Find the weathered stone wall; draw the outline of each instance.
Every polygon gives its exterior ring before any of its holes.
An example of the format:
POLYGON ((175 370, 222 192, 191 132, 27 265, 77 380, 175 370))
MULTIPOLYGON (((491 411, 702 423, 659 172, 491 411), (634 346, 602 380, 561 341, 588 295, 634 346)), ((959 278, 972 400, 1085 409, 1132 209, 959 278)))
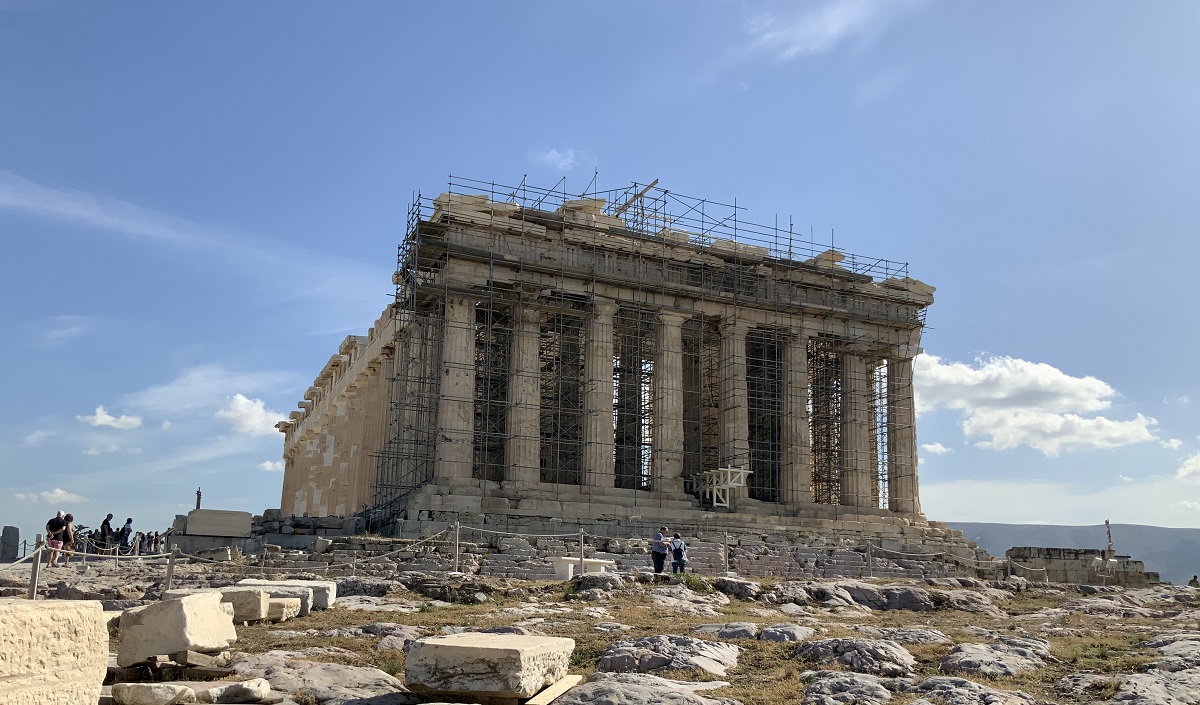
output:
MULTIPOLYGON (((1129 556, 1114 556, 1110 561, 1105 551, 1098 549, 1087 549, 1040 547, 1013 547, 1006 552, 1006 557, 1022 565, 1035 570, 1044 569, 1047 573, 1049 581, 1079 584, 1104 584, 1140 587, 1160 582, 1158 573, 1145 571, 1144 563, 1129 556), (1095 563, 1097 558, 1103 561, 1099 567, 1095 563)), ((1026 577, 1041 578, 1041 572, 1034 573, 1017 568, 1017 573, 1026 577)))
POLYGON ((34 601, 0 598, 0 700, 7 705, 95 705, 99 700, 108 662, 108 630, 100 603, 96 601, 34 601))

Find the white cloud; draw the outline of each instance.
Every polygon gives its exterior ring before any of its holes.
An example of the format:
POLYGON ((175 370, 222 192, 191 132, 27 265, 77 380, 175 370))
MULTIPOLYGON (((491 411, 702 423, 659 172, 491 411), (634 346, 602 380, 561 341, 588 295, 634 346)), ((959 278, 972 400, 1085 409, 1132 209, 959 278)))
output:
POLYGON ((22 444, 27 447, 33 447, 38 445, 48 438, 56 435, 57 431, 46 429, 38 429, 31 432, 24 437, 22 444))
POLYGON ((283 472, 284 468, 284 465, 283 461, 265 461, 256 466, 260 470, 266 472, 283 472))
POLYGON ((570 170, 576 165, 576 151, 573 149, 560 150, 553 148, 547 151, 537 155, 535 159, 537 163, 551 167, 555 169, 565 171, 570 170))
POLYGON ((36 502, 40 501, 47 504, 66 504, 81 503, 89 501, 86 497, 76 494, 68 492, 60 488, 54 488, 53 490, 34 493, 15 493, 14 497, 21 501, 32 502, 36 502))
POLYGON ((942 407, 962 412, 961 428, 967 438, 982 438, 975 447, 998 450, 1027 446, 1053 457, 1064 451, 1116 448, 1132 444, 1159 440, 1153 430, 1158 421, 1139 413, 1131 420, 1115 420, 1100 416, 1085 415, 1110 408, 1117 393, 1110 385, 1094 377, 1073 377, 1050 365, 1003 356, 983 356, 971 363, 945 362, 934 355, 920 355, 915 359, 914 378, 918 414, 942 407))
POLYGON ((170 420, 163 420, 161 424, 161 429, 163 430, 167 430, 171 428, 172 424, 170 420))
POLYGON ((97 406, 94 414, 90 416, 76 416, 77 420, 92 426, 97 427, 102 426, 125 430, 134 429, 140 427, 142 423, 142 419, 138 416, 126 415, 115 417, 108 413, 104 406, 97 406))
POLYGON ((797 57, 824 53, 853 38, 870 39, 903 13, 922 4, 919 0, 828 0, 818 5, 804 4, 799 12, 787 17, 781 17, 768 13, 757 15, 747 23, 747 30, 753 38, 752 47, 770 53, 780 60, 789 60, 797 57))
POLYGON ((1175 476, 1180 479, 1188 478, 1194 475, 1200 474, 1200 451, 1190 455, 1183 459, 1179 467, 1176 471, 1175 476))
POLYGON ((119 451, 120 449, 119 445, 112 443, 106 444, 98 444, 90 446, 82 452, 86 455, 93 456, 98 456, 102 454, 114 453, 119 451))
MULTIPOLYGON (((125 405, 142 410, 150 414, 162 415, 195 412, 210 412, 222 407, 227 401, 231 392, 238 390, 251 395, 273 390, 292 381, 289 375, 272 371, 232 371, 219 364, 208 364, 185 369, 170 381, 124 396, 122 401, 125 405)), ((169 428, 171 422, 167 422, 164 428, 169 428)))
POLYGON ((229 422, 237 432, 254 436, 262 436, 277 434, 274 425, 283 419, 283 415, 266 408, 264 402, 258 399, 250 399, 239 393, 234 395, 223 408, 217 411, 215 416, 229 422))
POLYGON ((1134 481, 1133 478, 1122 474, 1118 474, 1117 478, 1124 482, 1128 483, 1134 481))
POLYGON ((1160 445, 1165 448, 1172 450, 1178 450, 1182 445, 1182 440, 1173 438, 1160 441, 1160 445))
POLYGON ((953 452, 952 448, 949 448, 939 442, 935 442, 935 443, 921 444, 920 449, 934 455, 941 455, 953 452))
POLYGON ((1177 503, 1178 507, 1190 510, 1200 510, 1200 502, 1196 502, 1192 501, 1182 500, 1177 503))
POLYGON ((1163 402, 1164 405, 1187 406, 1192 402, 1188 395, 1179 395, 1174 397, 1164 397, 1163 402))
POLYGON ((92 327, 92 322, 87 318, 75 315, 60 315, 51 317, 45 326, 38 333, 39 343, 42 348, 52 348, 66 343, 82 335, 92 327))

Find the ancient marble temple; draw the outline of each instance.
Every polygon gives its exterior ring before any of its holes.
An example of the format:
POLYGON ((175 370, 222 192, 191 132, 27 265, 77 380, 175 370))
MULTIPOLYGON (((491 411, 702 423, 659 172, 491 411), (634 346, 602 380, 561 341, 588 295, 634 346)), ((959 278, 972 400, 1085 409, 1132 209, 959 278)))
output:
POLYGON ((894 536, 929 526, 920 510, 913 396, 913 365, 933 288, 909 277, 905 264, 849 255, 778 225, 753 225, 742 208, 676 195, 653 184, 582 195, 453 179, 446 193, 414 202, 394 279, 396 298, 365 336, 348 336, 280 429, 285 435, 282 510, 297 515, 361 515, 377 530, 395 534, 456 520, 531 528, 624 526, 843 528, 894 536))

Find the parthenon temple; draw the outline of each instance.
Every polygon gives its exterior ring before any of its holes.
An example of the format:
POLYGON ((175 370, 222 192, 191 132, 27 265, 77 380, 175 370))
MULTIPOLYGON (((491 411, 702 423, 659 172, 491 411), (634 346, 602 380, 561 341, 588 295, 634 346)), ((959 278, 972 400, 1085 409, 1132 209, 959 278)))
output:
POLYGON ((919 498, 912 367, 934 288, 909 277, 906 264, 846 254, 783 225, 753 225, 739 206, 680 196, 654 184, 580 193, 452 178, 444 194, 415 197, 398 255, 394 300, 366 335, 346 337, 280 430, 285 434, 282 511, 309 516, 360 515, 374 532, 409 535, 433 524, 461 520, 506 527, 584 529, 631 527, 754 527, 787 531, 844 529, 883 536, 945 534, 943 526, 924 519, 919 498))

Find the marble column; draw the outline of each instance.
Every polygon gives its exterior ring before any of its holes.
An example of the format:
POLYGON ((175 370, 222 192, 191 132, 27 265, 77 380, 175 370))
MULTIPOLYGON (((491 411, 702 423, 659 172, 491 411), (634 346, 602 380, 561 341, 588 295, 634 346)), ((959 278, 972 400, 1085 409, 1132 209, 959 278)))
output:
POLYGON ((843 356, 843 423, 841 437, 842 463, 840 504, 844 506, 871 507, 871 484, 872 480, 869 409, 871 404, 872 388, 865 359, 856 354, 851 353, 843 356))
POLYGON ((800 329, 793 329, 785 344, 783 364, 784 368, 784 391, 783 414, 781 420, 781 442, 783 454, 781 472, 780 502, 787 507, 791 508, 813 503, 811 483, 812 479, 810 431, 807 406, 808 400, 808 379, 807 338, 800 329))
POLYGON ((892 511, 908 515, 920 514, 915 411, 913 384, 913 358, 893 358, 888 361, 888 467, 889 507, 892 511))
MULTIPOLYGON (((748 390, 747 386, 746 339, 749 326, 746 322, 727 317, 720 325, 721 343, 719 427, 719 455, 721 467, 737 467, 749 470, 748 390)), ((730 498, 734 501, 748 497, 748 488, 742 487, 730 492, 730 498)))
POLYGON ((506 459, 507 470, 505 479, 523 483, 533 483, 540 481, 540 426, 539 345, 541 329, 541 313, 528 303, 522 303, 515 311, 509 366, 506 459))
POLYGON ((613 329, 613 318, 617 309, 615 302, 597 299, 594 303, 585 342, 584 381, 583 475, 582 479, 584 486, 612 488, 614 484, 613 358, 614 354, 613 329))
POLYGON ((437 423, 438 431, 435 449, 434 476, 437 480, 471 479, 472 473, 474 418, 475 354, 475 300, 452 294, 446 298, 442 335, 442 349, 437 423))
POLYGON ((683 467, 684 433, 683 405, 682 332, 682 324, 688 318, 685 314, 670 312, 659 312, 656 330, 656 350, 653 373, 653 426, 651 442, 652 456, 652 487, 656 492, 683 493, 683 467))

